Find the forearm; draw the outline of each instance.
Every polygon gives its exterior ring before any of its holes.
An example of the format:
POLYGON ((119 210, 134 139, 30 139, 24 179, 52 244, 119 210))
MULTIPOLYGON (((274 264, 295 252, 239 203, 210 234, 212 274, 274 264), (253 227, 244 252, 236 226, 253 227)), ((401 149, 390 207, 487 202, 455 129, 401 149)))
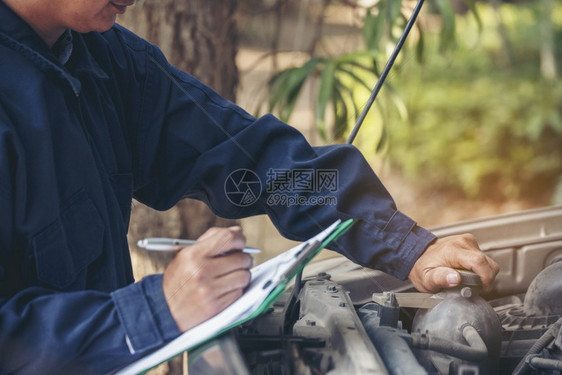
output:
POLYGON ((0 350, 1 355, 0 369, 2 373, 41 374, 79 373, 88 374, 106 373, 120 368, 179 334, 176 327, 170 325, 169 312, 164 304, 161 311, 157 310, 159 300, 158 293, 153 293, 157 298, 148 295, 156 288, 161 287, 161 280, 152 280, 139 283, 123 288, 112 294, 93 291, 85 291, 66 293, 57 293, 41 288, 29 288, 8 299, 2 299, 0 307, 0 350))
MULTIPOLYGON (((233 136, 231 140, 214 148, 200 157, 192 170, 194 185, 188 189, 194 191, 193 196, 208 202, 219 215, 229 217, 242 217, 262 213, 267 213, 281 233, 286 237, 297 240, 305 240, 337 219, 353 218, 358 220, 357 224, 335 244, 334 249, 360 264, 379 269, 403 279, 407 276, 415 261, 435 237, 398 210, 391 196, 358 150, 354 146, 342 145, 312 148, 300 133, 269 115, 257 120, 246 129, 233 136), (261 183, 261 190, 255 202, 234 202, 224 189, 225 183, 237 170, 249 170, 261 183), (290 172, 310 172, 313 179, 308 189, 298 189, 290 172), (290 188, 280 189, 280 179, 276 179, 275 172, 288 171, 290 188), (328 186, 318 179, 320 171, 335 174, 335 183, 328 186), (293 201, 293 205, 270 199, 278 195, 303 199, 293 201), (250 156, 240 152, 231 157, 238 147, 244 149, 250 156)), ((283 183, 287 183, 287 177, 280 174, 283 183)))
POLYGON ((158 87, 160 94, 147 89, 142 111, 152 116, 151 120, 141 127, 140 139, 159 139, 148 147, 138 147, 145 166, 139 174, 146 177, 134 193, 142 202, 159 209, 167 209, 182 197, 188 196, 207 202, 219 216, 235 218, 267 213, 283 235, 296 240, 305 240, 337 219, 356 218, 358 222, 354 229, 339 242, 335 249, 361 264, 377 268, 402 278, 407 276, 414 262, 435 237, 398 211, 390 195, 357 149, 349 144, 315 148, 310 145, 301 133, 270 115, 256 119, 232 103, 225 100, 194 78, 170 66, 156 53, 148 65, 152 67, 148 87, 158 87), (317 184, 311 191, 275 191, 279 181, 274 175, 280 171, 310 171, 314 174, 323 171, 336 172, 337 184, 327 189, 317 184), (260 183, 260 191, 252 191, 256 198, 239 203, 227 190, 227 182, 240 171, 249 171, 260 183), (274 198, 279 193, 305 198, 296 204, 278 204, 274 198), (329 198, 328 204, 315 204, 312 198, 329 198))
MULTIPOLYGON (((352 146, 339 145, 313 149, 317 155, 311 159, 309 168, 315 171, 334 171, 337 175, 337 187, 331 192, 316 188, 313 193, 305 193, 310 196, 316 195, 324 198, 318 201, 322 204, 287 207, 267 205, 266 210, 286 236, 302 240, 302 234, 309 236, 321 226, 326 226, 337 218, 342 219, 353 218, 358 220, 349 232, 332 245, 333 249, 345 255, 355 262, 365 266, 382 270, 402 279, 406 278, 415 261, 435 238, 433 234, 420 227, 411 219, 398 210, 391 196, 358 150, 352 146)), ((321 185, 322 181, 315 180, 315 185, 321 185)))

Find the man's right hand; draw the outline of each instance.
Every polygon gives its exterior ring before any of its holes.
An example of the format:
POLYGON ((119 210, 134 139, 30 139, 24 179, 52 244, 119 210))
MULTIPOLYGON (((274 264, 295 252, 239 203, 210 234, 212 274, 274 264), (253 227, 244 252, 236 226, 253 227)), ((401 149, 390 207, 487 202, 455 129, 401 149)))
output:
POLYGON ((410 272, 409 277, 415 288, 421 292, 428 293, 435 293, 444 288, 449 288, 457 286, 462 281, 457 269, 462 269, 474 272, 480 276, 485 289, 490 289, 491 285, 499 271, 499 267, 496 262, 484 253, 480 248, 474 236, 470 234, 459 235, 440 238, 430 244, 417 260, 410 272))
POLYGON ((250 283, 250 269, 253 264, 253 258, 249 255, 241 252, 245 245, 245 240, 240 227, 219 228, 213 227, 203 234, 194 245, 181 249, 165 270, 163 278, 163 291, 172 315, 180 331, 185 332, 219 313, 241 296, 245 287, 250 283))

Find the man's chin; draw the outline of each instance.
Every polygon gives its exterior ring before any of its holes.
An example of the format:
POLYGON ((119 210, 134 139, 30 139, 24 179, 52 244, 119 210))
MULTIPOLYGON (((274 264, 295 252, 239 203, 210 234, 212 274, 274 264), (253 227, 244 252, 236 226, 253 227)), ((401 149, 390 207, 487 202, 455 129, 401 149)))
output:
POLYGON ((113 15, 112 19, 107 21, 104 25, 100 25, 100 29, 99 29, 95 31, 104 32, 110 30, 114 25, 116 22, 117 16, 115 15, 113 15))
POLYGON ((79 33, 98 32, 104 32, 110 30, 115 24, 116 20, 116 16, 114 16, 110 19, 104 20, 103 22, 99 22, 94 25, 90 27, 79 28, 75 28, 72 30, 79 32, 79 33))

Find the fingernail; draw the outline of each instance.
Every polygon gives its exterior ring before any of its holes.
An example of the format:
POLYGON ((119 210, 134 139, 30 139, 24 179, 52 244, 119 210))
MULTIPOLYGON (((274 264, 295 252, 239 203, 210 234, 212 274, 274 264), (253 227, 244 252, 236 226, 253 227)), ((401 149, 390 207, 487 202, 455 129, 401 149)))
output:
POLYGON ((451 285, 457 285, 459 282, 459 275, 456 273, 448 273, 446 277, 447 283, 451 285))

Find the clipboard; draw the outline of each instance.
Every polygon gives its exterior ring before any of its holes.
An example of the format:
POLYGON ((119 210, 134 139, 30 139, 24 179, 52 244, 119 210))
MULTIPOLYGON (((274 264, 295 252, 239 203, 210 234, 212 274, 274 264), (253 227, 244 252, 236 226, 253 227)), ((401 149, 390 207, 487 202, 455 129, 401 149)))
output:
POLYGON ((329 227, 307 241, 251 269, 252 279, 246 292, 236 301, 224 310, 210 319, 187 331, 161 348, 118 371, 118 375, 143 373, 185 352, 196 348, 237 326, 255 318, 268 310, 283 292, 292 278, 303 269, 308 262, 322 249, 345 233, 354 223, 355 219, 350 219, 344 222, 336 221, 329 227))

